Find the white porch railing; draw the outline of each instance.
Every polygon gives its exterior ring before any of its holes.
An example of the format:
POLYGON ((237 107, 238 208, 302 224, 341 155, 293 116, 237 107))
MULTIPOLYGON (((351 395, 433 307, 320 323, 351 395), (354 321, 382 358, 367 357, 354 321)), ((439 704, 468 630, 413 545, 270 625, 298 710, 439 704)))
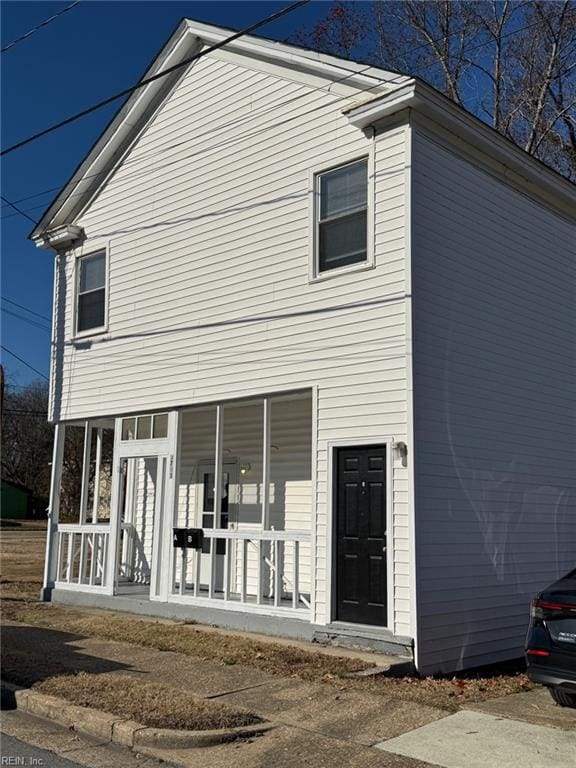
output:
POLYGON ((58 543, 56 585, 62 589, 73 585, 78 587, 96 589, 100 591, 106 590, 108 586, 106 582, 106 569, 109 552, 110 526, 99 524, 73 524, 67 525, 59 524, 57 534, 58 543))
POLYGON ((226 607, 234 610, 261 611, 285 614, 297 612, 301 618, 306 618, 310 611, 310 556, 311 534, 307 531, 244 530, 225 529, 203 529, 204 540, 210 542, 209 551, 174 549, 172 589, 172 600, 210 601, 215 607, 226 607), (224 551, 220 554, 217 542, 225 542, 219 546, 224 551))

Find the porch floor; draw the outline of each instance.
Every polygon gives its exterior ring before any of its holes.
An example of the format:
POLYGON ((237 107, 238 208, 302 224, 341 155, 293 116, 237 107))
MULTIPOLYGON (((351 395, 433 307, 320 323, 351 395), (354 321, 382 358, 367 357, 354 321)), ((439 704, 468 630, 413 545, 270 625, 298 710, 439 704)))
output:
MULTIPOLYGON (((262 596, 259 602, 255 594, 246 594, 243 599, 239 592, 229 592, 227 601, 247 605, 256 605, 307 611, 309 610, 309 604, 310 596, 306 594, 301 595, 300 605, 294 609, 292 594, 284 595, 277 603, 273 596, 262 596)), ((116 586, 115 597, 137 597, 145 600, 150 598, 150 584, 123 582, 116 586)), ((192 597, 208 600, 223 601, 225 598, 223 590, 215 590, 210 598, 208 584, 201 584, 197 595, 193 587, 188 586, 183 592, 179 592, 179 584, 175 588, 172 597, 176 599, 180 596, 185 598, 192 597)))

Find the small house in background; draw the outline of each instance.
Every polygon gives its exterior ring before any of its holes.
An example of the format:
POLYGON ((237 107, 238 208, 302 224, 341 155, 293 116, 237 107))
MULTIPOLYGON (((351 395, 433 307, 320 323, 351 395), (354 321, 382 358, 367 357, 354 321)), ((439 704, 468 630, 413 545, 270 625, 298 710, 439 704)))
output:
POLYGON ((39 246, 56 251, 49 418, 56 424, 45 599, 177 617, 276 634, 412 654, 420 672, 447 672, 520 656, 531 595, 573 567, 576 559, 576 397, 575 346, 576 194, 574 186, 418 79, 248 35, 211 51, 231 34, 225 29, 183 19, 145 75, 170 72, 132 93, 31 234, 39 246), (81 488, 63 495, 66 443, 80 429, 84 442, 81 488), (202 51, 207 54, 182 68, 173 67, 202 51))
POLYGON ((31 492, 23 486, 2 479, 0 485, 0 517, 3 519, 19 519, 28 517, 28 514, 31 492))
POLYGON ((35 496, 32 491, 20 484, 8 481, 2 479, 0 485, 0 517, 3 519, 37 519, 42 520, 46 518, 48 503, 48 499, 35 496))

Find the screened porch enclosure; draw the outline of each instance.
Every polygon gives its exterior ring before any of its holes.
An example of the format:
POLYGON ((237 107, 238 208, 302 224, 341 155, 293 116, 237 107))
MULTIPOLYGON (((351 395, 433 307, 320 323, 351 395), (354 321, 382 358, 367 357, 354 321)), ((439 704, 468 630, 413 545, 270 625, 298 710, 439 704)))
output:
POLYGON ((289 613, 308 619, 311 607, 312 455, 312 393, 303 392, 200 406, 180 410, 58 426, 53 463, 52 513, 44 585, 168 602, 200 604, 236 610, 289 613), (172 546, 174 528, 201 529, 203 540, 198 548, 179 549, 172 546), (75 483, 68 476, 70 467, 75 468, 75 483))
POLYGON ((175 527, 203 529, 203 546, 195 550, 176 550, 173 559, 171 594, 183 598, 220 600, 243 606, 271 606, 296 610, 310 609, 312 489, 312 407, 310 393, 230 403, 225 405, 193 409, 182 414, 175 527))

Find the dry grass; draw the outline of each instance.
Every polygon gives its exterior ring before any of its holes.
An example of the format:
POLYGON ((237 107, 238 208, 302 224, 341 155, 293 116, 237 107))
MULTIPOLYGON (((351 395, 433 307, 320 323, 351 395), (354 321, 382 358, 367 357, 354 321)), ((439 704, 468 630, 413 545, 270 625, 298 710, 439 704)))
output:
POLYGON ((96 709, 115 715, 119 715, 151 727, 203 730, 242 726, 262 722, 261 718, 250 712, 236 709, 200 698, 187 691, 156 683, 147 683, 126 674, 81 672, 69 675, 69 670, 55 659, 48 657, 33 657, 23 651, 7 651, 3 648, 2 661, 2 675, 5 680, 15 684, 33 688, 43 693, 59 697, 77 705, 96 709))
POLYGON ((235 709, 228 706, 199 698, 186 691, 155 683, 143 683, 126 675, 114 674, 92 674, 82 672, 76 675, 52 677, 34 687, 38 690, 47 694, 60 697, 80 706, 94 708, 115 715, 119 715, 151 727, 193 730, 205 730, 237 727, 261 723, 262 719, 250 712, 235 709))
POLYGON ((390 696, 455 712, 463 704, 481 701, 522 691, 533 687, 521 668, 508 667, 481 670, 448 678, 380 675, 374 678, 349 679, 346 675, 369 666, 365 662, 344 657, 338 657, 288 646, 220 633, 212 633, 193 626, 134 619, 112 614, 95 614, 76 609, 13 602, 4 606, 4 614, 7 619, 82 635, 124 642, 128 636, 131 644, 163 651, 171 651, 225 665, 240 664, 261 669, 269 674, 331 684, 343 688, 352 688, 378 695, 390 696))
POLYGON ((3 605, 3 619, 36 625, 80 635, 122 642, 129 638, 131 644, 163 651, 170 651, 227 665, 240 664, 257 668, 272 674, 288 677, 292 676, 310 680, 339 677, 370 666, 364 662, 354 659, 324 655, 320 652, 306 651, 293 646, 279 645, 226 634, 207 632, 193 626, 127 618, 109 614, 94 614, 75 609, 12 602, 3 605))
POLYGON ((193 626, 133 619, 120 615, 92 612, 69 608, 48 606, 37 602, 41 583, 44 543, 44 532, 20 529, 0 530, 0 553, 2 557, 2 598, 2 614, 5 619, 87 636, 124 642, 129 637, 132 644, 163 651, 171 651, 225 665, 240 664, 258 668, 270 674, 327 683, 416 702, 454 711, 463 705, 533 688, 522 668, 506 667, 482 670, 449 678, 421 678, 414 676, 393 677, 389 676, 351 680, 345 675, 367 667, 366 663, 350 658, 331 656, 290 646, 258 641, 239 636, 207 632, 193 626))
POLYGON ((33 521, 19 521, 17 525, 6 525, 12 521, 3 521, 0 531, 0 596, 4 599, 28 599, 35 600, 39 598, 42 582, 46 528, 45 523, 33 521))

